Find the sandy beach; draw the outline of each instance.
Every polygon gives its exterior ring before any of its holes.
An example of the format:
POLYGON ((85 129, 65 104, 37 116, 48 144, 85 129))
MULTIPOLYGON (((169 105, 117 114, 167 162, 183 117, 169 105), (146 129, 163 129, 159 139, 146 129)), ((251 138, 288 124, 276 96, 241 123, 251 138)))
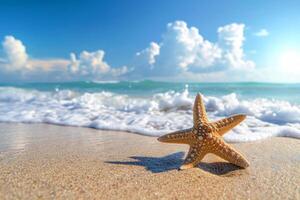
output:
POLYGON ((183 145, 167 144, 159 143, 156 138, 123 132, 102 131, 86 128, 70 127, 41 124, 29 124, 1 123, 0 128, 0 199, 188 199, 192 198, 201 199, 300 199, 300 140, 288 138, 272 138, 256 142, 232 144, 250 160, 250 167, 246 169, 240 169, 213 155, 207 155, 198 168, 182 171, 176 170, 182 162, 188 146, 183 145))

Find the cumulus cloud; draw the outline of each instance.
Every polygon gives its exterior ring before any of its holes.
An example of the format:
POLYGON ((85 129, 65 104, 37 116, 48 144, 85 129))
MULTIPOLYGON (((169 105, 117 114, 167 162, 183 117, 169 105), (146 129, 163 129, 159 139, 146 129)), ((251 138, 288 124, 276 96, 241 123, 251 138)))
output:
POLYGON ((6 36, 2 44, 3 50, 5 57, 0 59, 0 76, 2 73, 2 79, 11 80, 20 80, 47 81, 61 81, 83 79, 92 79, 116 77, 120 76, 128 72, 128 68, 125 66, 118 68, 112 68, 104 60, 105 51, 99 50, 94 52, 82 51, 77 58, 74 53, 70 53, 70 59, 33 59, 28 56, 25 45, 19 40, 11 36, 6 36))
POLYGON ((256 36, 259 37, 265 37, 269 35, 269 33, 266 29, 262 29, 257 32, 253 34, 256 36))
POLYGON ((193 26, 189 28, 185 22, 181 21, 177 21, 168 24, 166 33, 163 34, 163 39, 161 45, 161 54, 157 58, 159 65, 165 66, 167 67, 176 66, 180 69, 184 70, 188 70, 189 66, 198 66, 204 68, 213 65, 217 58, 221 57, 221 51, 216 44, 214 44, 204 39, 202 35, 199 34, 199 30, 193 26))
POLYGON ((12 36, 5 36, 5 37, 2 43, 3 50, 5 57, 0 59, 0 72, 3 76, 1 78, 6 80, 25 79, 23 80, 35 78, 41 77, 40 81, 41 80, 45 80, 45 77, 50 76, 55 79, 54 74, 61 74, 60 72, 65 70, 69 62, 64 59, 30 59, 26 51, 25 45, 19 40, 12 36))
POLYGON ((159 55, 160 51, 160 47, 157 43, 153 42, 151 42, 147 48, 141 51, 136 53, 133 65, 134 67, 134 71, 135 75, 144 74, 150 74, 153 69, 153 65, 156 61, 156 56, 159 55))
POLYGON ((71 72, 80 75, 87 75, 101 73, 99 74, 104 74, 108 72, 110 68, 110 66, 103 60, 105 53, 103 50, 97 50, 99 51, 91 52, 85 51, 81 52, 78 59, 77 59, 75 54, 73 53, 70 54, 70 61, 71 59, 70 70, 71 72))
POLYGON ((235 71, 246 70, 250 70, 255 68, 255 63, 246 58, 243 47, 245 40, 244 34, 245 24, 234 23, 219 27, 216 33, 218 37, 216 41, 209 41, 201 34, 198 28, 188 26, 186 22, 182 21, 176 21, 167 24, 166 30, 162 35, 161 42, 151 42, 148 47, 136 53, 132 62, 128 66, 117 67, 111 67, 105 59, 105 54, 104 50, 90 51, 83 51, 79 54, 71 53, 69 59, 38 59, 30 57, 27 53, 25 45, 19 40, 11 36, 6 36, 2 44, 5 57, 0 58, 0 74, 7 74, 16 79, 25 79, 32 80, 36 78, 43 81, 53 80, 57 81, 80 80, 113 79, 120 77, 125 78, 124 74, 130 74, 130 78, 134 77, 138 78, 143 77, 151 78, 158 77, 177 77, 182 75, 188 77, 193 77, 196 79, 199 77, 213 79, 213 77, 223 80, 229 73, 234 75, 235 71))
POLYGON ((115 76, 119 76, 128 72, 128 70, 126 66, 125 66, 118 68, 112 68, 104 61, 104 57, 105 53, 103 50, 99 50, 94 52, 83 51, 80 53, 78 59, 74 53, 70 53, 70 61, 69 70, 71 73, 80 77, 93 77, 95 78, 106 75, 115 76))
POLYGON ((12 71, 19 70, 25 68, 30 68, 30 65, 28 65, 28 56, 26 52, 26 48, 20 40, 16 39, 12 36, 6 36, 2 44, 4 53, 5 53, 7 59, 3 59, 4 67, 7 69, 5 70, 12 71))
POLYGON ((245 25, 243 24, 239 24, 234 23, 221 27, 218 28, 218 34, 219 38, 218 45, 219 45, 223 52, 222 58, 219 62, 231 68, 240 69, 251 69, 255 67, 255 65, 253 61, 247 60, 245 58, 244 52, 242 46, 243 48, 244 36, 244 31, 245 25))
POLYGON ((160 50, 156 52, 155 57, 150 64, 149 61, 149 56, 144 56, 149 54, 149 50, 151 46, 143 50, 135 56, 139 58, 135 65, 136 71, 142 71, 138 68, 143 68, 143 71, 148 72, 147 69, 151 69, 152 75, 172 75, 184 72, 200 72, 217 71, 227 69, 252 69, 256 66, 254 62, 246 59, 243 51, 244 35, 244 31, 245 25, 234 23, 218 28, 217 32, 218 34, 218 42, 212 42, 207 40, 201 35, 196 27, 188 27, 187 23, 183 21, 175 21, 167 25, 167 31, 162 35, 162 40, 159 44, 159 47, 155 48, 160 50))
POLYGON ((159 55, 160 50, 160 46, 156 43, 155 42, 151 42, 148 48, 145 49, 140 52, 137 52, 136 54, 137 58, 139 58, 142 60, 140 61, 145 61, 146 64, 150 64, 151 65, 155 63, 155 56, 159 55))

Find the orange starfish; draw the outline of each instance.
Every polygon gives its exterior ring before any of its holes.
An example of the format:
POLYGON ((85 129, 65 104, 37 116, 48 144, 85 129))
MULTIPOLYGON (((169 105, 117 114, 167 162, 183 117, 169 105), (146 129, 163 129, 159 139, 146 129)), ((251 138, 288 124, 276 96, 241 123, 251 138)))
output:
POLYGON ((212 153, 240 167, 245 168, 249 166, 249 162, 238 152, 234 148, 228 144, 222 139, 222 135, 223 135, 237 125, 247 117, 241 114, 232 116, 215 122, 209 122, 207 116, 204 104, 201 98, 200 94, 198 94, 195 100, 193 112, 193 118, 194 124, 193 128, 188 129, 174 132, 169 134, 167 134, 158 138, 158 141, 169 143, 189 144, 190 148, 188 154, 183 164, 179 169, 186 169, 194 167, 198 165, 203 158, 207 153, 212 153))

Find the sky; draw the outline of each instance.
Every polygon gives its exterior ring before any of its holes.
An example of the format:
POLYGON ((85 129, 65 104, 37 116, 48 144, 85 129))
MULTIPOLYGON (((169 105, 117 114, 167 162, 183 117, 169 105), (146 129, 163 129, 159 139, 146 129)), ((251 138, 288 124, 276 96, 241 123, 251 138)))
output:
POLYGON ((170 81, 225 82, 246 81, 271 82, 300 82, 300 1, 268 1, 233 1, 167 0, 161 1, 157 0, 147 1, 132 0, 82 1, 78 0, 68 1, 34 1, 0 0, 0 82, 12 82, 35 81, 52 82, 90 80, 133 80, 148 79, 170 81))

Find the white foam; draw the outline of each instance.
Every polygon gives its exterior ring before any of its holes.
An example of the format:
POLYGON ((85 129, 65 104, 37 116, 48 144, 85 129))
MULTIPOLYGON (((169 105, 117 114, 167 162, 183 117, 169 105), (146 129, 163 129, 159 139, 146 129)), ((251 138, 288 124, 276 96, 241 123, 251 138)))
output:
MULTIPOLYGON (((169 91, 169 92, 156 94, 151 97, 134 97, 107 92, 91 93, 81 93, 68 90, 58 90, 51 92, 44 92, 32 90, 27 90, 10 87, 0 87, 0 122, 7 122, 49 123, 53 124, 88 127, 100 129, 129 131, 154 136, 158 136, 179 129, 188 128, 192 126, 192 108, 194 95, 190 95, 187 88, 182 92, 169 91)), ((246 121, 229 133, 225 135, 225 140, 233 142, 244 142, 258 140, 274 136, 280 136, 300 138, 300 106, 291 104, 285 101, 271 100, 259 98, 251 100, 240 100, 235 93, 227 95, 220 97, 205 96, 204 101, 206 105, 209 117, 213 120, 238 113, 246 113, 248 117, 246 121)))

